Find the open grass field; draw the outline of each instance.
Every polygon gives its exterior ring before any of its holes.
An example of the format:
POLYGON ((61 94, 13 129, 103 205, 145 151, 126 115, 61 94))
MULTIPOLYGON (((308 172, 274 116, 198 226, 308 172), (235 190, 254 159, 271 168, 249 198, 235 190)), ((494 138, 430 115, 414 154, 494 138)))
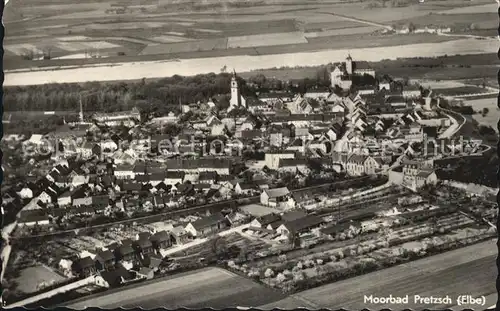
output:
POLYGON ((68 305, 69 308, 80 309, 86 306, 109 308, 121 307, 126 308, 141 306, 144 310, 158 307, 175 308, 185 307, 192 308, 212 307, 218 309, 237 306, 255 306, 265 303, 269 303, 284 298, 284 295, 244 278, 219 268, 208 268, 153 281, 147 284, 121 289, 120 291, 94 297, 68 305))
MULTIPOLYGON (((495 262, 497 252, 494 240, 485 242, 393 267, 346 280, 326 285, 301 292, 281 301, 260 306, 261 309, 308 307, 316 309, 323 308, 337 309, 342 308, 353 310, 367 308, 400 310, 405 309, 442 309, 456 306, 456 299, 459 295, 488 296, 488 301, 484 308, 494 304, 496 300, 495 280, 497 273, 495 262), (396 296, 410 295, 410 305, 398 306, 388 304, 368 305, 363 302, 364 295, 373 295, 379 297, 387 297, 391 295, 396 296), (449 295, 454 302, 450 305, 425 305, 413 303, 413 295, 430 296, 442 296, 449 295)), ((464 309, 463 305, 457 309, 464 309)))
POLYGON ((481 124, 481 125, 490 126, 498 132, 497 124, 500 119, 500 110, 497 106, 497 98, 483 98, 485 99, 464 100, 464 104, 469 105, 476 111, 482 111, 485 107, 490 111, 484 116, 481 114, 476 114, 472 116, 475 120, 481 124))
POLYGON ((24 269, 20 272, 20 276, 15 279, 15 281, 18 285, 17 284, 17 289, 25 293, 32 293, 36 292, 41 289, 36 287, 41 283, 44 282, 48 285, 53 282, 57 283, 65 280, 65 278, 49 269, 48 267, 41 265, 37 265, 39 266, 34 266, 24 269))

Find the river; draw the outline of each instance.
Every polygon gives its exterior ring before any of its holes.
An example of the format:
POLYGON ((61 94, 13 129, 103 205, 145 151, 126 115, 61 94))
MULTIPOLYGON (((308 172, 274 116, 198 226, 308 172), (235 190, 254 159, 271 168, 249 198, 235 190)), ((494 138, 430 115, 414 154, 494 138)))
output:
POLYGON ((158 78, 171 76, 176 74, 186 76, 214 72, 219 72, 222 67, 226 66, 239 72, 278 67, 315 66, 343 60, 348 53, 356 60, 360 60, 376 62, 385 59, 424 57, 436 57, 445 55, 494 53, 498 52, 498 39, 462 39, 452 41, 436 43, 418 43, 409 45, 371 48, 327 50, 312 52, 254 56, 242 55, 238 56, 220 57, 158 61, 120 63, 101 65, 95 67, 87 66, 66 68, 41 69, 28 72, 5 72, 4 86, 27 85, 36 85, 48 83, 74 83, 94 81, 104 81, 131 80, 145 78, 158 78))

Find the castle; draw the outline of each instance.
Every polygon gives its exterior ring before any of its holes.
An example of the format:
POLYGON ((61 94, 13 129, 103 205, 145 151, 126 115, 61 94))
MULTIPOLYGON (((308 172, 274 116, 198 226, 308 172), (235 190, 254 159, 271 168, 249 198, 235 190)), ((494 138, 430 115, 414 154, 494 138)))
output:
POLYGON ((351 77, 354 75, 358 75, 361 76, 366 74, 371 76, 375 78, 375 71, 369 66, 367 62, 363 61, 358 61, 354 62, 349 54, 344 62, 339 65, 337 65, 330 75, 332 87, 338 86, 344 89, 349 89, 352 85, 352 81, 351 77))

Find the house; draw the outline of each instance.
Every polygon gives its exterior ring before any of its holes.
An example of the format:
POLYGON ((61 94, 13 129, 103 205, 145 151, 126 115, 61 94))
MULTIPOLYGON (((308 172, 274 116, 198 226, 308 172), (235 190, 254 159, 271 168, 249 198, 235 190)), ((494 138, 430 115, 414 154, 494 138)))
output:
POLYGON ((420 86, 412 84, 403 87, 403 91, 402 93, 403 97, 408 98, 417 98, 421 96, 422 94, 422 92, 420 86))
POLYGON ((91 197, 85 196, 87 197, 75 198, 73 200, 73 204, 71 204, 75 207, 88 206, 92 205, 92 197, 91 197))
POLYGON ((282 235, 288 235, 290 234, 295 235, 299 235, 306 232, 310 231, 312 229, 319 227, 326 222, 320 217, 315 215, 307 215, 307 216, 297 219, 291 221, 287 221, 278 227, 276 231, 282 235))
POLYGON ((36 225, 41 226, 50 224, 49 217, 46 211, 39 209, 35 209, 31 210, 21 210, 21 211, 17 220, 17 225, 20 227, 26 226, 31 227, 36 225))
MULTIPOLYGON (((136 259, 136 255, 133 248, 132 247, 129 243, 125 243, 118 247, 115 251, 115 255, 118 261, 125 261, 130 262, 135 260, 136 259)), ((124 241, 121 242, 124 243, 124 241)))
POLYGON ((295 159, 280 159, 279 167, 278 170, 280 173, 284 173, 288 172, 290 173, 294 173, 298 172, 305 173, 308 171, 308 160, 305 158, 299 158, 295 159))
POLYGON ((170 235, 167 231, 163 230, 158 232, 157 232, 150 237, 150 239, 153 249, 159 252, 160 249, 165 249, 171 246, 172 244, 171 237, 170 235))
POLYGON ((167 171, 165 178, 165 184, 168 185, 174 185, 179 183, 183 183, 185 176, 185 172, 179 171, 167 171))
POLYGON ((383 78, 383 79, 379 81, 379 89, 380 91, 384 90, 387 91, 391 91, 391 83, 388 78, 383 78))
POLYGON ((364 165, 364 173, 367 174, 373 175, 377 173, 381 168, 382 167, 381 163, 385 163, 384 164, 386 163, 380 159, 378 162, 374 157, 368 156, 366 156, 364 160, 363 167, 364 165))
POLYGON ((143 186, 141 183, 131 182, 125 182, 121 185, 120 189, 122 192, 133 193, 138 193, 142 191, 143 190, 143 186))
POLYGON ((437 183, 438 179, 436 174, 435 171, 431 170, 422 170, 415 176, 415 180, 416 188, 420 188, 426 185, 434 185, 437 183))
POLYGON ((185 230, 195 237, 206 236, 217 232, 228 227, 228 222, 226 218, 220 213, 216 213, 210 216, 202 218, 188 224, 185 228, 185 230))
POLYGON ((161 255, 151 254, 150 254, 143 259, 142 264, 143 266, 153 270, 154 272, 158 271, 161 264, 163 260, 162 259, 161 255))
POLYGON ((72 267, 73 272, 81 278, 85 278, 97 273, 97 270, 94 262, 91 257, 83 257, 73 262, 72 267))
POLYGON ((215 171, 202 171, 204 172, 200 172, 199 176, 198 181, 200 184, 209 184, 211 185, 216 183, 217 179, 217 172, 215 171))
POLYGON ((69 191, 65 191, 57 200, 57 204, 61 207, 69 205, 71 205, 72 201, 71 192, 69 191))
POLYGON ((29 187, 24 187, 19 193, 20 198, 23 199, 29 199, 33 198, 34 192, 33 194, 33 190, 29 187))
POLYGON ((347 221, 339 223, 338 223, 332 226, 329 226, 320 230, 322 234, 326 235, 332 238, 337 238, 340 234, 345 233, 350 230, 354 230, 358 231, 361 226, 362 225, 358 222, 352 221, 347 221))
POLYGON ((261 228, 265 228, 272 223, 273 223, 277 222, 281 220, 281 216, 277 214, 273 213, 255 218, 250 224, 251 227, 261 228))
POLYGON ((260 196, 260 201, 262 205, 275 207, 283 203, 288 203, 291 198, 291 194, 288 188, 284 187, 283 188, 279 188, 269 189, 263 191, 260 196))
POLYGON ((279 168, 279 163, 280 159, 291 159, 295 158, 295 152, 293 151, 288 151, 282 150, 284 151, 272 151, 266 152, 265 157, 265 165, 270 169, 271 169, 275 170, 279 168))
POLYGON ((106 270, 110 270, 114 269, 115 265, 115 257, 113 253, 109 250, 102 250, 98 252, 97 251, 96 257, 93 259, 95 260, 96 268, 100 271, 106 270))
POLYGON ((172 229, 170 233, 171 237, 171 241, 177 245, 181 245, 188 242, 189 240, 189 234, 185 229, 185 228, 181 226, 177 226, 172 229))
POLYGON ((114 176, 118 179, 134 179, 135 175, 135 171, 134 173, 135 168, 134 166, 127 164, 120 164, 122 165, 118 165, 114 170, 114 176))
POLYGON ((234 189, 235 193, 239 195, 249 195, 257 191, 255 184, 249 183, 239 182, 235 185, 234 189))
POLYGON ((355 155, 350 156, 346 164, 346 171, 348 175, 353 176, 361 176, 365 174, 365 166, 364 164, 367 157, 367 156, 363 155, 359 155, 355 154, 355 155))
POLYGON ((74 187, 78 187, 85 184, 89 184, 88 183, 90 179, 90 177, 89 176, 81 175, 77 175, 72 178, 71 185, 74 187))
POLYGON ((91 197, 92 201, 92 205, 97 209, 100 210, 105 208, 109 206, 110 200, 109 196, 107 195, 95 195, 91 197))
POLYGON ((120 265, 114 270, 108 271, 104 271, 100 273, 101 276, 107 286, 105 287, 117 287, 133 280, 136 278, 136 273, 129 271, 124 267, 120 265))
POLYGON ((148 255, 154 252, 153 244, 152 243, 148 237, 139 237, 139 239, 133 243, 133 247, 138 254, 143 258, 148 255))

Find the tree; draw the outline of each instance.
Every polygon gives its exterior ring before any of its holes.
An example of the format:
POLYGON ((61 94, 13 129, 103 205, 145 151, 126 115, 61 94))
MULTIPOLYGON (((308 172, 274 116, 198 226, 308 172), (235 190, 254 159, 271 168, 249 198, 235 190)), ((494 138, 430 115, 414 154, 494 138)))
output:
POLYGON ((413 33, 416 29, 416 27, 411 21, 408 26, 408 29, 410 33, 413 33))
POLYGON ((483 117, 487 115, 489 111, 490 110, 486 107, 482 109, 482 115, 483 117))
POLYGON ((221 259, 226 257, 227 255, 228 250, 227 245, 225 241, 222 237, 218 236, 217 236, 211 240, 210 243, 212 254, 216 256, 216 258, 221 259))
POLYGON ((301 241, 300 237, 297 233, 289 232, 288 236, 288 240, 291 245, 291 246, 295 248, 300 247, 301 243, 301 241))

